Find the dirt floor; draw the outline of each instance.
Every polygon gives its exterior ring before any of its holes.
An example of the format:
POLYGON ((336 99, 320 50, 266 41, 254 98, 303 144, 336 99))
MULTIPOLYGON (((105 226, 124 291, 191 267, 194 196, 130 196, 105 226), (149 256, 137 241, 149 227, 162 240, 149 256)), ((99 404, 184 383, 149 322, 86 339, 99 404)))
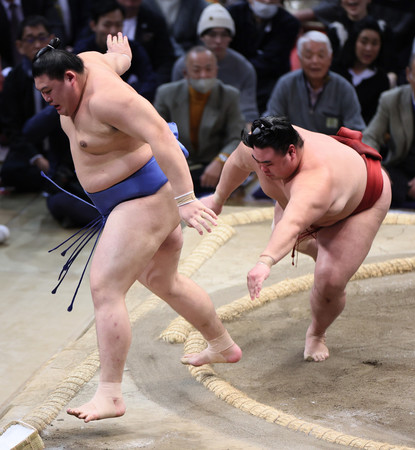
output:
MULTIPOLYGON (((178 362, 184 346, 159 339, 177 317, 163 302, 157 301, 135 317, 134 312, 143 308, 152 296, 143 287, 137 287, 128 294, 133 324, 133 341, 125 373, 124 392, 128 408, 125 417, 115 420, 101 421, 86 425, 67 415, 62 407, 39 433, 47 449, 115 449, 124 448, 179 449, 321 449, 345 448, 330 441, 330 435, 355 436, 348 446, 364 445, 368 448, 388 449, 415 446, 415 352, 413 343, 415 310, 415 280, 413 272, 350 282, 348 289, 348 301, 343 313, 329 330, 328 340, 331 356, 325 363, 305 363, 302 357, 305 333, 310 319, 308 290, 271 301, 250 311, 244 311, 225 325, 243 350, 243 359, 236 365, 214 365, 215 377, 240 391, 245 398, 240 404, 251 400, 289 417, 329 430, 317 439, 312 432, 292 431, 292 426, 268 422, 261 417, 225 402, 195 379, 189 369, 178 362)), ((246 295, 246 275, 269 236, 270 221, 231 226, 230 235, 191 277, 209 292, 218 311, 246 295)), ((41 368, 12 401, 0 424, 31 417, 31 410, 39 406, 42 388, 44 398, 52 396, 54 385, 71 370, 75 369, 95 346, 87 332, 46 366, 41 368)), ((383 225, 364 264, 413 258, 414 225, 383 225)), ((271 287, 285 280, 295 280, 312 273, 313 261, 301 255, 295 268, 287 257, 273 271, 265 287, 271 287)), ((193 230, 186 229, 183 259, 190 258, 199 250, 202 241, 193 230)), ((74 407, 90 398, 97 382, 96 374, 68 404, 74 407)))

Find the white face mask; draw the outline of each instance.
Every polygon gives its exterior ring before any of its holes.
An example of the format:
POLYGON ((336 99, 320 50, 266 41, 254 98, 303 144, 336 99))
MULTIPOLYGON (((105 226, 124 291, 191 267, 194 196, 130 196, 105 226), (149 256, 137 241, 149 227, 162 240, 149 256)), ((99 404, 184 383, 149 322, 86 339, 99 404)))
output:
POLYGON ((189 83, 196 91, 204 94, 210 92, 215 86, 217 82, 217 78, 213 78, 197 79, 189 78, 188 81, 189 83))
POLYGON ((254 14, 259 17, 263 19, 268 19, 272 17, 277 13, 278 9, 278 5, 274 4, 267 4, 254 0, 251 4, 250 2, 250 7, 254 14))

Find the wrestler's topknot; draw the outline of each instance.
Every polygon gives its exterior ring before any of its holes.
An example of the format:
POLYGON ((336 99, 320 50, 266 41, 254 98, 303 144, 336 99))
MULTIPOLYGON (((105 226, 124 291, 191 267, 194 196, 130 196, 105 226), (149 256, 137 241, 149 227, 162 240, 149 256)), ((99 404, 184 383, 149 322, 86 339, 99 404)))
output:
POLYGON ((251 127, 251 132, 248 132, 246 129, 242 130, 241 137, 242 142, 249 147, 253 148, 254 146, 260 148, 272 147, 277 153, 285 154, 291 144, 302 146, 303 142, 301 138, 297 132, 286 118, 282 116, 267 116, 262 118, 254 120, 251 127))

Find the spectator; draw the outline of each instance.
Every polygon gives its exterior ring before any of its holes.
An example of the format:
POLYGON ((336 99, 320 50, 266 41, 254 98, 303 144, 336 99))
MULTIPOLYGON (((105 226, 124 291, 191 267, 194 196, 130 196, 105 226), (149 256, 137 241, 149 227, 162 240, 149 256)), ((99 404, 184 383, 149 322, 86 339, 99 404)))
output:
POLYGON ((186 58, 186 79, 165 84, 159 87, 157 91, 154 106, 162 117, 169 122, 176 122, 178 127, 180 140, 188 150, 190 155, 188 161, 197 194, 213 191, 219 179, 224 164, 230 154, 238 145, 241 130, 244 126, 244 121, 239 108, 239 92, 234 87, 223 84, 217 77, 218 70, 215 55, 208 48, 201 46, 197 46, 188 51, 186 58))
MULTIPOLYGON (((233 20, 228 11, 222 6, 218 4, 213 4, 204 9, 199 19, 197 31, 200 38, 204 45, 215 54, 218 62, 218 77, 223 83, 236 87, 240 92, 240 108, 245 120, 247 126, 259 116, 256 97, 256 73, 254 67, 243 55, 228 47, 235 33, 235 28, 233 20)), ((181 56, 176 62, 173 68, 172 81, 176 81, 183 78, 185 71, 185 56, 181 56)))
MULTIPOLYGON (((333 63, 337 65, 341 63, 344 58, 344 53, 345 45, 348 40, 356 31, 360 25, 361 21, 367 17, 371 17, 368 12, 368 6, 371 0, 341 0, 340 11, 340 15, 338 19, 330 23, 327 33, 332 44, 333 52, 333 63)), ((378 24, 384 34, 383 50, 384 58, 382 68, 391 73, 391 82, 395 84, 397 76, 395 72, 396 70, 396 60, 393 54, 393 48, 394 44, 392 31, 385 19, 379 19, 378 24)))
POLYGON ((128 36, 129 40, 133 40, 139 42, 145 49, 149 57, 154 70, 158 77, 158 84, 166 83, 171 81, 171 70, 175 60, 175 55, 173 46, 171 42, 166 22, 163 15, 152 9, 147 4, 142 4, 142 0, 117 0, 124 8, 126 13, 123 24, 123 34, 128 36))
POLYGON ((378 107, 375 115, 363 134, 363 141, 367 144, 380 151, 383 157, 383 165, 388 170, 392 183, 392 207, 415 207, 415 141, 414 128, 415 116, 414 112, 415 108, 415 53, 410 59, 406 72, 408 84, 400 86, 382 93, 380 97, 378 107))
POLYGON ((292 13, 296 18, 300 20, 304 27, 309 22, 316 21, 321 23, 325 27, 327 27, 333 22, 341 17, 340 0, 321 0, 323 1, 314 2, 309 6, 292 11, 292 13))
MULTIPOLYGON (((45 182, 46 200, 47 208, 53 217, 62 227, 66 228, 83 227, 99 217, 99 212, 92 206, 89 198, 81 186, 76 176, 68 141, 66 140, 60 149, 61 157, 54 173, 52 174, 53 180, 61 189, 58 188, 49 182, 45 182), (72 194, 86 201, 81 203, 78 198, 74 198, 72 194)), ((40 112, 26 121, 22 131, 24 136, 29 140, 41 142, 42 140, 55 133, 62 133, 59 114, 53 106, 48 105, 40 112)))
POLYGON ((235 23, 235 35, 230 45, 235 50, 244 55, 254 65, 257 75, 257 100, 260 113, 264 112, 268 100, 275 84, 280 76, 290 71, 290 56, 298 35, 300 27, 300 22, 280 5, 280 0, 246 0, 230 5, 228 9, 235 23))
POLYGON ((353 86, 341 76, 329 70, 332 60, 332 50, 330 42, 326 35, 317 31, 309 31, 299 38, 297 45, 297 50, 301 65, 301 69, 289 73, 280 78, 275 86, 267 106, 267 115, 278 115, 286 116, 289 121, 296 125, 312 131, 328 134, 335 134, 341 126, 356 130, 363 130, 365 127, 358 98, 353 86))
MULTIPOLYGON (((107 49, 106 43, 108 34, 115 35, 123 30, 123 21, 125 16, 125 12, 122 6, 115 0, 102 0, 98 2, 95 2, 91 10, 91 16, 90 27, 93 32, 93 34, 80 40, 75 43, 73 51, 76 54, 88 51, 96 51, 101 53, 105 53, 107 49)), ((143 47, 139 43, 134 41, 130 41, 130 45, 133 55, 130 68, 122 75, 122 79, 133 87, 137 92, 148 100, 153 101, 156 88, 157 88, 157 78, 154 72, 147 54, 143 47)))
POLYGON ((55 6, 59 13, 64 29, 64 33, 58 36, 70 52, 75 42, 88 34, 89 28, 88 24, 90 16, 91 7, 94 0, 55 0, 55 6))
POLYGON ((202 11, 209 3, 205 0, 143 0, 143 4, 163 15, 167 23, 170 37, 174 47, 176 59, 184 54, 192 47, 200 43, 197 34, 197 23, 202 11))
POLYGON ((54 0, 2 0, 0 3, 0 56, 2 60, 3 73, 5 77, 13 66, 14 67, 22 58, 21 54, 17 49, 15 45, 18 35, 19 25, 25 17, 33 15, 42 15, 48 20, 52 32, 58 35, 62 34, 63 30, 63 25, 56 8, 54 0))
POLYGON ((412 0, 373 0, 369 7, 370 14, 378 20, 385 20, 392 31, 394 40, 393 43, 393 49, 395 65, 392 69, 398 75, 397 82, 398 85, 406 83, 406 69, 411 53, 412 41, 415 36, 415 2, 412 0))
POLYGON ((40 170, 50 174, 54 172, 64 150, 65 143, 68 150, 67 139, 60 128, 45 140, 35 142, 27 139, 21 132, 26 121, 40 112, 45 105, 39 92, 35 89, 31 69, 31 62, 36 53, 53 37, 49 23, 43 16, 29 16, 24 19, 19 27, 16 45, 19 52, 22 56, 22 61, 16 67, 11 70, 4 83, 2 102, 1 119, 9 147, 9 151, 0 172, 2 185, 12 187, 19 192, 27 191, 32 192, 42 190, 44 185, 40 170))
POLYGON ((361 106, 363 119, 367 125, 375 114, 379 98, 382 92, 390 88, 390 83, 387 74, 382 68, 380 62, 382 58, 383 34, 376 20, 367 15, 360 23, 345 45, 344 58, 341 64, 331 69, 343 76, 355 87, 359 100, 361 106))

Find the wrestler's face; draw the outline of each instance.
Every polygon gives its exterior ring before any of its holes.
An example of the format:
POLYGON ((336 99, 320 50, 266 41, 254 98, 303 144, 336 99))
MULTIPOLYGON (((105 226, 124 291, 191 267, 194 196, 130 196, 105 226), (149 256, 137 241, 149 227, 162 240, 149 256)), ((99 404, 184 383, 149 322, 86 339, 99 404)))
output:
POLYGON ((372 0, 342 0, 341 5, 347 14, 350 19, 356 21, 361 19, 367 15, 367 11, 368 5, 372 0))
POLYGON ((76 90, 74 85, 75 79, 73 72, 67 71, 63 81, 50 78, 45 74, 35 78, 35 87, 41 92, 42 96, 46 102, 54 107, 60 115, 71 116, 77 109, 79 102, 79 95, 76 95, 76 90))
POLYGON ((265 176, 271 180, 284 180, 289 178, 294 172, 297 166, 296 162, 296 153, 295 146, 291 145, 288 152, 284 155, 276 152, 272 147, 260 148, 254 146, 251 156, 254 160, 257 167, 265 176))
POLYGON ((363 29, 360 33, 356 41, 356 45, 355 49, 357 61, 363 66, 369 66, 375 61, 379 54, 381 47, 381 38, 378 32, 374 30, 370 29, 363 29))
POLYGON ((316 42, 310 41, 303 43, 299 57, 299 58, 306 77, 312 86, 322 84, 329 70, 332 60, 332 56, 325 42, 316 42))
POLYGON ((116 36, 118 32, 122 32, 123 28, 123 20, 124 18, 121 10, 117 9, 106 14, 100 17, 97 22, 91 21, 90 24, 90 28, 94 31, 95 35, 95 40, 98 47, 101 51, 106 51, 107 47, 106 43, 108 34, 111 34, 112 36, 116 36))

